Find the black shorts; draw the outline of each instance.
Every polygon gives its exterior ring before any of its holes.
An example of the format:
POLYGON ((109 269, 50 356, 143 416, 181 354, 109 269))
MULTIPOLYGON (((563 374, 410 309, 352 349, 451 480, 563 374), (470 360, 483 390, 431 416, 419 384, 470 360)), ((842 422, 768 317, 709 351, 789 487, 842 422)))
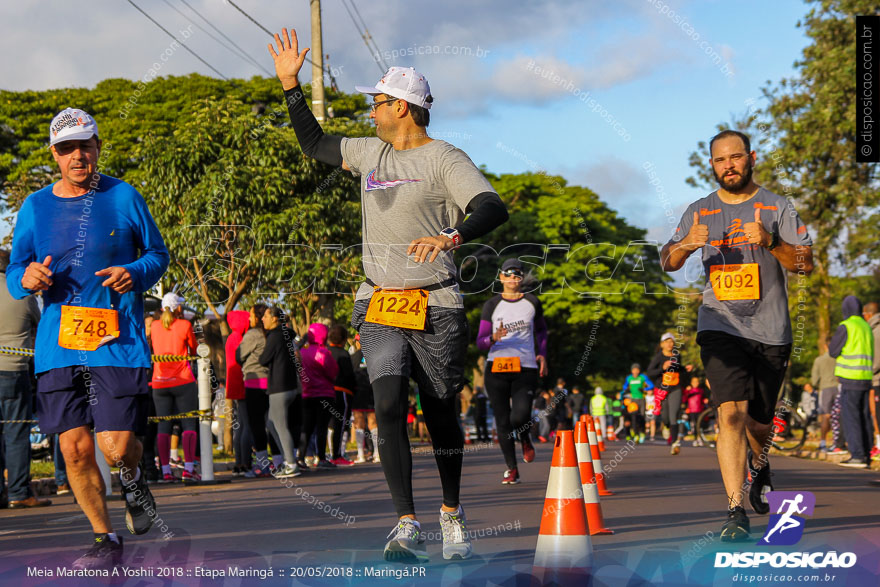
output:
POLYGON ((761 424, 768 424, 772 421, 791 351, 793 345, 770 345, 718 331, 702 331, 697 334, 697 342, 701 348, 701 358, 711 389, 711 402, 716 407, 730 401, 748 401, 748 415, 761 424))
POLYGON ((415 379, 419 386, 419 392, 441 399, 449 398, 461 391, 465 381, 464 365, 469 342, 468 323, 463 309, 429 306, 424 330, 416 330, 383 325, 364 321, 370 303, 366 300, 355 301, 351 323, 352 327, 359 332, 362 349, 371 383, 385 376, 401 376, 415 379))

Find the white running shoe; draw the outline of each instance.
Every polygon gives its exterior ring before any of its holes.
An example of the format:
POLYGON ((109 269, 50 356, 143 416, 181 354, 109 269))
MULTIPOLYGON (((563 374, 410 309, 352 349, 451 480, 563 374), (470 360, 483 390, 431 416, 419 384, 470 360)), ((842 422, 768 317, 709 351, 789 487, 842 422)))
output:
POLYGON ((466 519, 463 508, 459 505, 458 511, 450 513, 441 510, 440 519, 443 541, 443 556, 445 560, 456 559, 466 559, 470 557, 472 553, 472 546, 468 536, 466 524, 466 519))
POLYGON ((428 561, 425 537, 418 525, 411 518, 402 518, 387 536, 390 540, 386 543, 384 551, 384 560, 391 562, 416 563, 428 561))

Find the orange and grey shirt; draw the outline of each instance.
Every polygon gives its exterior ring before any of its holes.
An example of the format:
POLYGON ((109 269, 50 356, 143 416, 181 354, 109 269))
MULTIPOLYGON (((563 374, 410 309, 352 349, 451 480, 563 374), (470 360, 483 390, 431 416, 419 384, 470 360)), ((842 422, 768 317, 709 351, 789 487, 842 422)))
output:
POLYGON ((694 212, 699 212, 700 223, 707 225, 709 230, 709 240, 702 250, 702 261, 706 283, 698 318, 698 331, 719 331, 771 345, 781 345, 792 343, 792 332, 788 308, 787 282, 786 271, 769 250, 759 245, 750 245, 743 225, 755 221, 755 209, 760 210, 760 217, 766 231, 779 234, 779 240, 792 245, 813 245, 806 228, 794 207, 788 200, 761 187, 752 198, 739 204, 725 204, 715 191, 688 206, 671 241, 679 241, 687 235, 693 223, 694 212))

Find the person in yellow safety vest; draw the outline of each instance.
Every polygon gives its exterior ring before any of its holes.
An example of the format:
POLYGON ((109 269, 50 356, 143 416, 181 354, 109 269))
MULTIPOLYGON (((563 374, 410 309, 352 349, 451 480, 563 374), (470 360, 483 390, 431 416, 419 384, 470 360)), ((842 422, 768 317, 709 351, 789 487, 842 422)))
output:
POLYGON ((842 303, 843 319, 829 344, 829 355, 837 359, 835 373, 840 383, 842 404, 842 417, 844 429, 851 457, 839 464, 843 466, 858 468, 868 468, 870 463, 868 453, 870 446, 870 427, 871 419, 868 401, 868 393, 871 388, 873 371, 872 367, 874 347, 873 335, 870 327, 862 315, 862 305, 857 297, 850 295, 845 297, 842 303))
POLYGON ((602 388, 597 386, 594 391, 594 394, 590 402, 590 415, 597 419, 601 430, 603 434, 606 434, 606 418, 609 412, 610 407, 608 398, 604 394, 602 388))

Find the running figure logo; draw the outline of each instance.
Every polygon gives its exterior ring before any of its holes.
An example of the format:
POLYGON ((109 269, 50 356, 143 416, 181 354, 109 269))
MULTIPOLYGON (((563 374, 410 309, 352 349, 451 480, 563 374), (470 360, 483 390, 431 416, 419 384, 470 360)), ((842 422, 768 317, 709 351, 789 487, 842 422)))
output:
POLYGON ((802 537, 805 521, 801 515, 812 516, 815 505, 815 496, 809 492, 777 491, 771 491, 766 494, 771 510, 775 510, 776 514, 771 514, 765 535, 759 540, 759 544, 779 545, 795 545, 802 537))

